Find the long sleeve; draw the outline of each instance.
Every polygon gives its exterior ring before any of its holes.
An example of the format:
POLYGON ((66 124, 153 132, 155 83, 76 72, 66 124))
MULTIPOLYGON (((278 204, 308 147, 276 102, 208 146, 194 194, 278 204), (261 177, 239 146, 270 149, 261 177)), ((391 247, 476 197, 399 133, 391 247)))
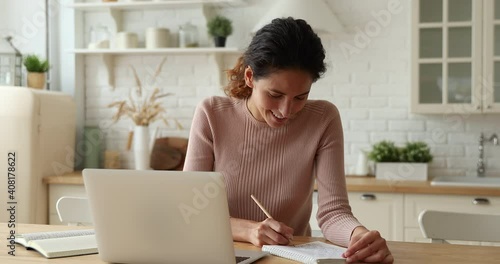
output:
POLYGON ((316 169, 318 192, 318 205, 319 209, 317 214, 318 222, 325 237, 334 243, 346 246, 349 242, 350 236, 354 228, 361 225, 353 216, 348 201, 345 178, 344 165, 343 132, 339 113, 337 109, 332 107, 326 116, 327 120, 323 123, 327 125, 318 147, 316 162, 316 169))
POLYGON ((185 161, 183 170, 188 171, 214 171, 214 158, 213 139, 208 118, 206 109, 210 104, 210 99, 206 99, 203 103, 202 107, 197 107, 193 118, 185 161))

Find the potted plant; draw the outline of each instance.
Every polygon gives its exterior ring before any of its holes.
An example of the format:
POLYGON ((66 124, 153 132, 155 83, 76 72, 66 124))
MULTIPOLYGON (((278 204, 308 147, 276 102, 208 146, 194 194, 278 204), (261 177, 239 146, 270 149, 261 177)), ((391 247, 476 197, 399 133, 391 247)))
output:
POLYGON ((27 79, 27 86, 31 88, 42 89, 44 88, 46 79, 45 74, 49 68, 49 64, 47 60, 42 60, 36 55, 31 55, 25 56, 23 63, 26 68, 28 72, 27 79))
POLYGON ((416 180, 425 181, 428 177, 428 162, 432 161, 432 156, 430 152, 430 149, 426 143, 422 142, 408 142, 404 147, 398 148, 392 141, 381 141, 381 142, 374 144, 372 151, 368 154, 370 159, 376 162, 375 176, 379 179, 402 180, 416 180))
POLYGON ((225 47, 226 38, 233 33, 232 21, 227 18, 223 16, 218 15, 211 19, 207 22, 208 34, 214 38, 214 42, 216 47, 225 47))

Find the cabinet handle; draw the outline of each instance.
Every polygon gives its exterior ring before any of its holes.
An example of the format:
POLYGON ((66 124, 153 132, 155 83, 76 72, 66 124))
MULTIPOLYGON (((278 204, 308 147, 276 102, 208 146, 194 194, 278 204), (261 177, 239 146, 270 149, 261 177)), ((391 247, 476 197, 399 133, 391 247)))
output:
POLYGON ((472 202, 473 204, 478 205, 489 205, 490 203, 489 199, 485 198, 475 198, 472 202))
POLYGON ((480 104, 479 106, 478 104, 476 107, 477 110, 480 110, 481 108, 480 104))
POLYGON ((493 107, 491 105, 487 105, 486 107, 487 109, 491 109, 493 107))
POLYGON ((376 195, 372 194, 362 194, 360 198, 361 198, 361 200, 369 201, 374 200, 376 200, 376 195))

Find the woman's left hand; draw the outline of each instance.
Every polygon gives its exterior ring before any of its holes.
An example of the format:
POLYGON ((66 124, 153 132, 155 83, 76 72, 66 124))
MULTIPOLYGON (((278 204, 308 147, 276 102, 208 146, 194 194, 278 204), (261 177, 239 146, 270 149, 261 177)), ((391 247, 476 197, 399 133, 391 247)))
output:
POLYGON ((365 262, 390 263, 394 263, 394 259, 388 247, 385 239, 381 237, 380 233, 374 230, 370 231, 363 227, 359 226, 353 231, 349 245, 347 251, 342 255, 347 258, 348 263, 360 261, 365 262))

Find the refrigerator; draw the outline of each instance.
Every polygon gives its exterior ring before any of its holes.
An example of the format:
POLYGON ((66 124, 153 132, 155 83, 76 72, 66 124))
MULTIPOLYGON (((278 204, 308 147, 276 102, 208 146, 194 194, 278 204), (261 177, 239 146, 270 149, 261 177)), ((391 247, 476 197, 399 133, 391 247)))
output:
POLYGON ((48 186, 42 182, 44 176, 60 175, 73 171, 74 166, 76 129, 76 106, 72 97, 61 92, 38 90, 24 87, 6 86, 0 86, 0 176, 0 202, 2 206, 0 213, 0 222, 30 223, 43 224, 48 223, 48 186))

